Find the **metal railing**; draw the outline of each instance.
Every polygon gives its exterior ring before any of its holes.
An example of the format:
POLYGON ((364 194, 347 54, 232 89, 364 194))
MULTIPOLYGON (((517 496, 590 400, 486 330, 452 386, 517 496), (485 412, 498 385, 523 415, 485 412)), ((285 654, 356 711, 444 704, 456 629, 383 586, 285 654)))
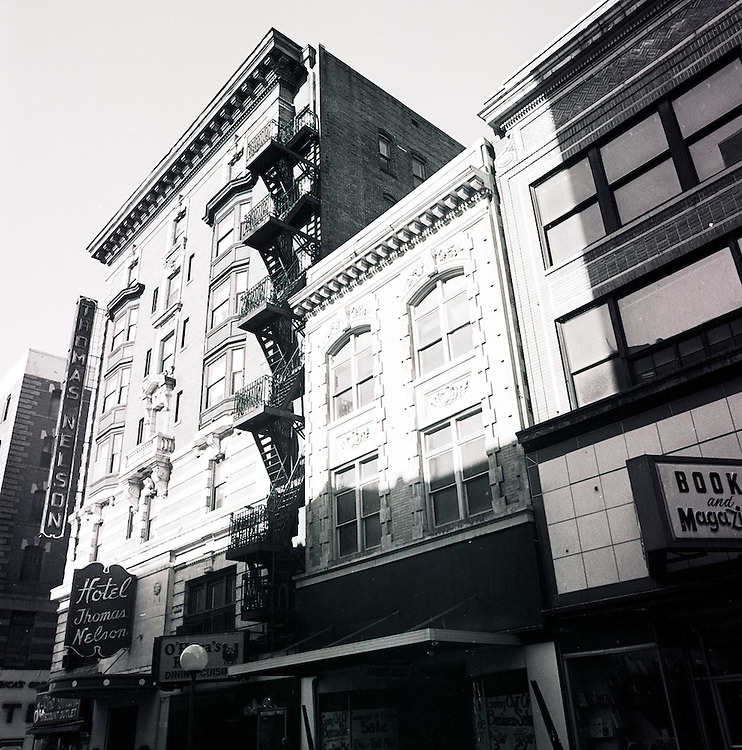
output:
POLYGON ((257 153, 262 149, 264 145, 272 140, 282 145, 288 143, 301 128, 306 126, 315 131, 317 130, 317 115, 308 108, 305 109, 288 122, 269 121, 248 143, 246 149, 248 162, 257 153))
POLYGON ((298 260, 287 270, 281 273, 275 279, 267 276, 243 294, 240 300, 240 317, 245 317, 264 304, 268 303, 278 305, 282 305, 293 293, 299 286, 302 281, 304 270, 298 260))
POLYGON ((282 221, 305 195, 319 200, 319 188, 316 180, 305 176, 296 181, 287 192, 277 198, 269 195, 253 206, 240 225, 240 240, 242 241, 271 217, 282 221))

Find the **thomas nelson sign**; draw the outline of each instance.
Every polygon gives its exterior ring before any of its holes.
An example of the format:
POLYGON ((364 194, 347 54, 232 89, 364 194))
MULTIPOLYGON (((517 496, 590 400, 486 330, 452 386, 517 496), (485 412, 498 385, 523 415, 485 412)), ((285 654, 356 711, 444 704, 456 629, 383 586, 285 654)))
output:
POLYGON ((95 561, 84 568, 74 572, 65 639, 65 646, 81 657, 93 657, 102 658, 110 656, 120 649, 130 645, 132 620, 134 607, 136 579, 118 564, 107 567, 95 561))

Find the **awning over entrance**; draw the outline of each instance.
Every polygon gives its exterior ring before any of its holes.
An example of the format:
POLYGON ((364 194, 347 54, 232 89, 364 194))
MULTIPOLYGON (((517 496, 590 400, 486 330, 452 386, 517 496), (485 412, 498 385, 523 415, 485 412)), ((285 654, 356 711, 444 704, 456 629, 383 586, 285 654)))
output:
POLYGON ((60 677, 53 677, 49 680, 47 693, 55 696, 104 698, 113 694, 142 690, 155 689, 152 673, 121 674, 112 674, 96 673, 84 675, 67 675, 60 677))
POLYGON ((385 652, 397 653, 422 647, 435 647, 460 648, 484 646, 518 647, 522 645, 519 637, 505 633, 497 633, 427 628, 383 637, 322 648, 310 651, 280 656, 228 667, 228 676, 277 675, 296 675, 309 673, 331 663, 336 664, 341 661, 345 663, 364 657, 377 656, 385 652))

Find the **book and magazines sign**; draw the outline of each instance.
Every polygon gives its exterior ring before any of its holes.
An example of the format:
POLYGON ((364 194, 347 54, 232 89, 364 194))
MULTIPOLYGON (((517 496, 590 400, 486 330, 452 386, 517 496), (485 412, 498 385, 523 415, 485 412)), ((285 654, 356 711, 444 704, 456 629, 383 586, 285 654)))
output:
POLYGON ((111 656, 121 649, 131 644, 136 582, 136 578, 119 565, 105 566, 95 561, 84 568, 74 572, 65 639, 65 646, 79 656, 85 658, 95 657, 100 658, 111 656))

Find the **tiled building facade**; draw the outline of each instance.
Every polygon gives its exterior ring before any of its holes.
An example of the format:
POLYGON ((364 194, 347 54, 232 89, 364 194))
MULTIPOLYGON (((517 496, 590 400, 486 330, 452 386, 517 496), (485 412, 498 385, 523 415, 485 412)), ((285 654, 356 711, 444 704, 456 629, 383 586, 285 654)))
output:
POLYGON ((573 747, 735 747, 742 739, 738 722, 741 672, 735 640, 740 620, 738 507, 742 383, 739 379, 742 209, 739 196, 742 116, 741 5, 735 2, 620 2, 603 3, 564 36, 504 83, 481 113, 495 131, 496 166, 534 424, 518 435, 525 448, 547 584, 546 616, 556 633, 573 747))

